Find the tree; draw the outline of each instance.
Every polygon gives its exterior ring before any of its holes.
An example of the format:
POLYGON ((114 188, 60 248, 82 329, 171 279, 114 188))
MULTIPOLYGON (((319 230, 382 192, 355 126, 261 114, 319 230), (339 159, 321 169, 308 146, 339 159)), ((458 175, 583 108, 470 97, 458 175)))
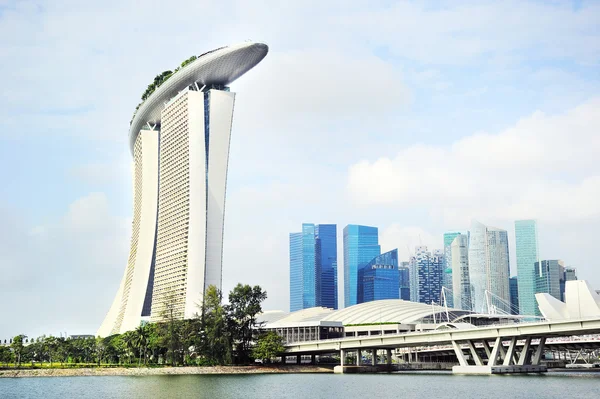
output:
POLYGON ((202 355, 211 363, 215 363, 221 365, 231 362, 231 335, 227 327, 227 315, 224 307, 222 304, 222 293, 214 285, 210 285, 203 296, 202 311, 201 337, 200 348, 202 355))
POLYGON ((236 358, 239 363, 245 363, 249 361, 251 353, 250 351, 252 342, 255 334, 257 325, 256 320, 257 315, 262 312, 262 303, 267 297, 267 293, 259 286, 253 286, 238 284, 229 294, 229 304, 227 307, 228 319, 228 323, 236 348, 236 358))
POLYGON ((95 340, 94 351, 95 353, 98 366, 100 366, 101 362, 106 351, 106 346, 105 339, 101 337, 97 337, 95 340))
POLYGON ((286 351, 285 350, 282 337, 273 331, 269 331, 261 334, 252 350, 252 354, 255 359, 260 359, 264 361, 262 362, 268 363, 275 357, 286 351))
POLYGON ((6 346, 0 345, 0 363, 4 363, 6 367, 7 365, 8 367, 8 363, 12 361, 13 357, 13 353, 11 351, 8 346, 6 346))
POLYGON ((20 369, 21 363, 21 359, 23 352, 24 347, 23 342, 25 336, 21 334, 16 336, 12 339, 11 347, 13 351, 17 365, 20 369))
POLYGON ((163 303, 163 308, 161 314, 163 321, 160 326, 159 330, 167 347, 167 355, 170 359, 172 366, 177 366, 178 354, 180 347, 180 330, 181 324, 179 321, 179 312, 177 308, 179 304, 178 295, 175 290, 170 290, 165 296, 163 303))
POLYGON ((134 339, 134 343, 137 348, 139 352, 139 356, 138 367, 141 363, 142 354, 143 354, 144 360, 144 365, 146 365, 146 353, 149 341, 149 330, 146 325, 140 325, 135 331, 134 339))

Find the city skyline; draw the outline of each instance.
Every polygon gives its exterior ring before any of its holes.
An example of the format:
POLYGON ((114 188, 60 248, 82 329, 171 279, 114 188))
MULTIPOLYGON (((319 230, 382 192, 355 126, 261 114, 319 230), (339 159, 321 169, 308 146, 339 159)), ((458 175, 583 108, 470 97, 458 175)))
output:
MULTIPOLYGON (((586 2, 469 3, 465 2, 420 3, 356 2, 343 6, 298 3, 277 7, 226 1, 215 7, 185 0, 177 7, 143 6, 129 0, 101 3, 40 1, 34 4, 9 1, 0 6, 0 35, 5 52, 0 67, 6 77, 2 107, 0 224, 4 227, 0 244, 0 301, 12 303, 0 325, 3 335, 57 333, 94 333, 118 289, 129 254, 133 218, 132 161, 125 132, 141 93, 160 71, 168 70, 200 49, 209 49, 250 39, 268 43, 271 51, 261 66, 230 86, 236 95, 223 243, 223 292, 228 292, 239 282, 262 285, 268 293, 265 310, 288 308, 288 234, 307 220, 378 226, 382 252, 397 248, 399 259, 405 260, 417 244, 441 250, 445 231, 467 229, 472 218, 508 231, 514 275, 514 220, 538 219, 540 254, 546 259, 562 259, 597 289, 600 285, 593 254, 600 216, 596 201, 600 180, 595 158, 600 149, 597 134, 600 118, 600 77, 597 72, 598 5, 586 2), (356 93, 356 78, 366 73, 378 79, 356 93), (89 23, 102 16, 102 29, 89 23), (147 23, 160 14, 162 24, 147 23), (28 310, 37 309, 35 321, 28 310)), ((338 236, 338 277, 341 281, 341 232, 338 236)))

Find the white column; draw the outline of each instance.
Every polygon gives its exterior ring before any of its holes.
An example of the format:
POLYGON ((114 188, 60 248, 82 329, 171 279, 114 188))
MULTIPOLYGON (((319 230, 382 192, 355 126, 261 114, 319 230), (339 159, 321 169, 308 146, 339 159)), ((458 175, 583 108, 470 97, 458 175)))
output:
POLYGON ((456 355, 459 362, 460 366, 468 366, 468 363, 465 357, 461 347, 460 344, 455 341, 451 341, 456 355))
POLYGON ((541 337, 538 345, 534 355, 532 359, 532 365, 539 365, 544 352, 546 337, 541 337))
POLYGON ((502 339, 501 337, 497 337, 495 341, 494 346, 489 357, 488 362, 488 366, 495 366, 497 363, 498 357, 500 353, 500 350, 502 346, 502 339))
POLYGON ((512 337, 510 342, 509 347, 506 353, 503 364, 504 366, 508 366, 512 364, 510 363, 513 362, 513 356, 514 356, 517 339, 516 337, 512 337))
POLYGON ((475 362, 476 366, 482 366, 483 364, 481 359, 479 355, 476 350, 476 349, 472 340, 468 340, 467 343, 468 346, 470 350, 472 356, 475 362))
POLYGON ((517 365, 522 366, 526 364, 527 363, 528 353, 530 348, 531 342, 531 337, 527 337, 518 360, 517 365))

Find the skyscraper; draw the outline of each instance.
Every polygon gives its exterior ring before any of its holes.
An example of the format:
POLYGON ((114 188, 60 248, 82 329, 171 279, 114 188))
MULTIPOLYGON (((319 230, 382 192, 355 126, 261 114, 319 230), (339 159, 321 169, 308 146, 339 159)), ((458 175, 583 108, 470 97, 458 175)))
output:
MULTIPOLYGON (((546 293, 559 300, 563 300, 565 283, 565 271, 564 262, 560 260, 544 260, 535 263, 536 279, 535 293, 546 293)), ((535 315, 542 316, 536 301, 535 315)))
POLYGON ((337 290, 336 286, 337 280, 335 276, 337 272, 337 258, 336 225, 317 225, 306 223, 302 225, 302 233, 290 233, 290 311, 294 311, 317 306, 322 306, 337 309, 337 290))
POLYGON ((516 276, 512 276, 514 277, 511 277, 509 282, 510 288, 510 295, 511 301, 510 299, 511 307, 511 314, 515 315, 519 314, 519 306, 518 283, 518 277, 516 276))
POLYGON ((472 310, 472 303, 471 299, 472 291, 472 287, 469 275, 468 250, 468 237, 462 233, 456 236, 451 244, 451 255, 450 264, 452 268, 453 288, 454 307, 459 309, 468 310, 472 310))
POLYGON ((365 266, 360 269, 358 273, 358 284, 357 302, 362 303, 376 300, 391 299, 399 299, 399 289, 398 254, 396 249, 377 256, 373 259, 365 266))
POLYGON ((414 301, 429 304, 433 302, 440 303, 440 299, 443 277, 443 250, 436 250, 429 252, 427 246, 416 246, 414 265, 416 278, 412 279, 411 284, 416 284, 416 298, 410 298, 414 301))
POLYGON ((344 229, 343 233, 344 257, 344 301, 345 307, 351 306, 357 304, 358 271, 378 255, 380 254, 380 247, 378 241, 378 229, 375 227, 356 225, 347 225, 344 229))
POLYGON ((504 230, 484 225, 474 220, 471 226, 469 247, 468 251, 469 275, 473 290, 472 300, 473 310, 477 312, 490 312, 495 309, 489 308, 486 296, 486 291, 490 293, 489 298, 492 305, 500 310, 508 313, 510 310, 509 265, 508 233, 504 230))
POLYGON ((311 307, 320 306, 320 261, 317 252, 314 224, 302 224, 302 233, 290 233, 290 311, 294 311, 311 307))
MULTIPOLYGON (((453 271, 452 266, 451 244, 457 236, 461 234, 460 232, 445 232, 443 238, 444 243, 443 254, 443 264, 444 276, 442 284, 445 288, 453 291, 453 279, 452 275, 453 271)), ((454 302, 452 298, 448 298, 449 302, 454 302)))
POLYGON ((209 285, 221 286, 225 192, 230 136, 235 95, 227 86, 256 65, 267 55, 268 48, 265 44, 248 42, 238 45, 220 48, 190 59, 174 72, 164 73, 157 78, 136 111, 130 125, 129 142, 134 164, 134 206, 130 255, 126 269, 114 301, 97 334, 103 336, 129 331, 137 327, 142 319, 160 320, 167 305, 179 319, 192 317, 199 311, 198 306, 204 291, 209 285))
POLYGON ((409 301, 411 300, 410 291, 410 269, 409 262, 400 262, 399 267, 399 298, 403 300, 409 301))
POLYGON ((536 220, 516 220, 515 225, 517 274, 519 279, 518 287, 519 291, 519 302, 520 314, 525 315, 535 315, 537 312, 537 303, 535 297, 537 275, 540 271, 535 269, 535 265, 539 260, 537 225, 536 220))
POLYGON ((337 225, 333 224, 320 224, 315 226, 315 232, 317 243, 317 251, 320 255, 321 269, 321 306, 334 309, 338 309, 338 288, 337 265, 337 225))

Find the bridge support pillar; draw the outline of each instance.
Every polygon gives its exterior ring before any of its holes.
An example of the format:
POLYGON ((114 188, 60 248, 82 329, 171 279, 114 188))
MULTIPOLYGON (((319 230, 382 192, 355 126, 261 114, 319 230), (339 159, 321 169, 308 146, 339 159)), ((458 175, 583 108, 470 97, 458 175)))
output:
POLYGON ((357 366, 361 366, 363 362, 362 361, 362 352, 359 348, 357 351, 357 366))
POLYGON ((373 349, 372 352, 372 365, 376 365, 377 363, 377 349, 373 349))
POLYGON ((313 354, 311 356, 311 364, 314 364, 312 365, 316 364, 316 356, 317 355, 313 354))
POLYGON ((452 345, 459 363, 459 365, 453 367, 453 373, 466 374, 491 374, 514 373, 537 373, 547 371, 545 366, 540 365, 541 360, 544 350, 545 338, 541 337, 532 359, 530 355, 533 337, 526 337, 519 355, 517 357, 517 337, 511 337, 509 343, 508 348, 505 350, 502 343, 502 337, 496 337, 493 348, 490 348, 487 339, 479 340, 467 340, 463 342, 452 341, 452 345), (471 361, 466 357, 463 351, 465 349, 469 350, 471 361), (499 365, 499 358, 502 363, 499 365))
POLYGON ((388 366, 391 366, 392 362, 392 352, 390 348, 386 349, 386 358, 388 366))
POLYGON ((296 362, 297 364, 301 364, 302 357, 301 355, 297 355, 296 358, 296 362))

